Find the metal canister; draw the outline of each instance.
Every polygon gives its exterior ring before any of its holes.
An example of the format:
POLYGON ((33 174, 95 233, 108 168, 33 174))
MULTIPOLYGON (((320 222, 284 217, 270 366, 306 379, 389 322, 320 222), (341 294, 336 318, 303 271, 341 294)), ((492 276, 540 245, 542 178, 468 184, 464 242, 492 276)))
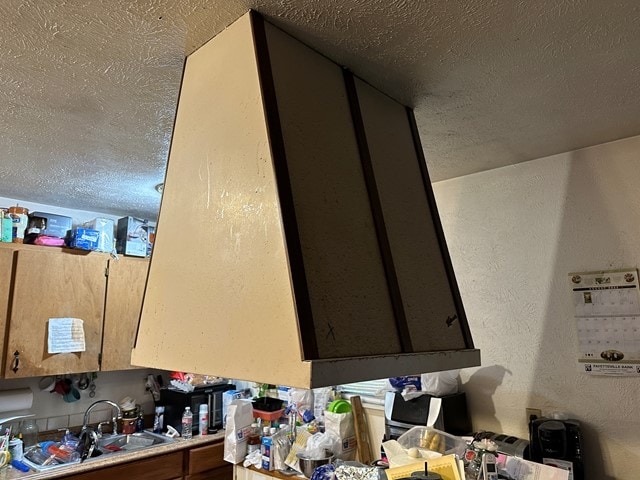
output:
POLYGON ((134 408, 122 411, 122 433, 127 434, 131 434, 136 432, 136 424, 138 416, 138 410, 137 406, 134 408))

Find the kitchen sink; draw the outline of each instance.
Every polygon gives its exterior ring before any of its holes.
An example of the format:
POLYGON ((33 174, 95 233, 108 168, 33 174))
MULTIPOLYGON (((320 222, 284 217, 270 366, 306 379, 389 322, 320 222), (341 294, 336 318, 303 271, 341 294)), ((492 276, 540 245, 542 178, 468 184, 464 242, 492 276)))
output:
POLYGON ((166 436, 146 431, 129 434, 105 435, 100 438, 97 445, 97 449, 104 454, 122 451, 130 451, 143 449, 162 444, 173 442, 175 439, 166 436))
MULTIPOLYGON (((130 434, 105 434, 98 439, 98 443, 93 449, 90 457, 85 461, 90 461, 94 458, 101 458, 105 455, 112 455, 118 452, 135 451, 150 448, 159 445, 174 442, 173 438, 147 431, 130 434)), ((51 456, 40 453, 40 446, 32 447, 25 451, 25 456, 23 460, 26 464, 34 470, 41 472, 48 471, 80 462, 79 458, 73 460, 67 463, 62 463, 53 459, 51 456)))

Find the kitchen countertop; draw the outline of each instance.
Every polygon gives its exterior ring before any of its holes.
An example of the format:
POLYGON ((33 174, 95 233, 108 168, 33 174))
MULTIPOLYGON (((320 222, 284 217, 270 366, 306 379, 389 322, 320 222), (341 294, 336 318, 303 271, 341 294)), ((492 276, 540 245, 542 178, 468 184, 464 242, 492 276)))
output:
POLYGON ((41 472, 32 471, 23 473, 13 468, 8 466, 0 468, 0 480, 7 480, 22 479, 35 480, 61 478, 71 475, 107 467, 186 449, 202 446, 224 440, 224 430, 220 430, 217 434, 202 436, 195 436, 189 440, 178 438, 171 442, 135 451, 127 452, 120 452, 91 459, 82 463, 78 463, 41 472))

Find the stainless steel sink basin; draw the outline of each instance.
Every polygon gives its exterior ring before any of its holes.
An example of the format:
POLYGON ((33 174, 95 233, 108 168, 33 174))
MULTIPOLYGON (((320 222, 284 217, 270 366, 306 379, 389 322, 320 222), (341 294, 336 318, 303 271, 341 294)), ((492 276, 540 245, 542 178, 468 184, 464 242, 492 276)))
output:
POLYGON ((152 447, 158 445, 173 442, 173 438, 145 431, 131 434, 106 435, 99 439, 97 447, 103 454, 108 454, 123 451, 127 451, 138 450, 152 447))

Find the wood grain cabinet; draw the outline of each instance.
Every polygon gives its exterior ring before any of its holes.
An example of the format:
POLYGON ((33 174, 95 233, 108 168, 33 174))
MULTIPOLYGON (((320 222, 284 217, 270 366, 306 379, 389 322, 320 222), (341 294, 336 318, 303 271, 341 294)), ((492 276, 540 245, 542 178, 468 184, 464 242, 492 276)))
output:
POLYGON ((250 11, 187 58, 157 231, 133 363, 169 370, 189 371, 306 388, 480 365, 480 352, 474 348, 439 219, 412 111, 263 19, 250 11), (164 348, 187 330, 192 332, 189 355, 164 348), (197 249, 184 249, 185 231, 200 242, 197 249), (242 345, 243 362, 238 361, 238 345, 242 345))
POLYGON ((183 458, 184 452, 180 451, 156 456, 108 467, 96 469, 88 472, 75 475, 71 475, 65 478, 71 480, 111 480, 120 478, 125 479, 148 480, 171 480, 183 478, 183 458))
POLYGON ((165 454, 157 455, 143 459, 113 466, 96 469, 89 472, 65 477, 71 480, 110 480, 118 478, 124 478, 140 480, 171 480, 175 479, 192 480, 233 480, 233 465, 223 460, 223 442, 218 442, 213 444, 202 446, 165 454))
POLYGON ((15 268, 13 276, 6 357, 5 379, 65 373, 98 371, 99 367, 105 293, 105 272, 108 257, 100 255, 64 254, 43 249, 23 249, 15 251, 15 268), (48 319, 65 317, 81 319, 83 323, 86 348, 84 352, 48 354, 48 319))
POLYGON ((4 360, 4 378, 14 378, 107 370, 120 370, 130 368, 130 355, 141 306, 148 264, 146 259, 121 257, 117 260, 111 259, 109 255, 95 252, 83 252, 66 249, 7 244, 0 247, 0 273, 6 281, 0 282, 0 335, 7 341, 0 344, 7 345, 2 353, 4 360), (48 327, 50 318, 77 318, 83 321, 85 352, 48 354, 48 327))
POLYGON ((0 251, 0 359, 5 359, 5 342, 8 320, 9 307, 11 287, 11 281, 13 269, 14 251, 8 248, 2 248, 0 251))
POLYGON ((188 457, 185 474, 185 480, 231 480, 233 476, 233 465, 223 460, 224 445, 223 442, 191 449, 188 452, 188 457))
POLYGON ((116 260, 110 259, 108 264, 106 298, 104 314, 104 328, 102 348, 101 371, 125 370, 133 368, 130 363, 131 355, 143 299, 145 283, 149 264, 147 259, 121 256, 116 260))

